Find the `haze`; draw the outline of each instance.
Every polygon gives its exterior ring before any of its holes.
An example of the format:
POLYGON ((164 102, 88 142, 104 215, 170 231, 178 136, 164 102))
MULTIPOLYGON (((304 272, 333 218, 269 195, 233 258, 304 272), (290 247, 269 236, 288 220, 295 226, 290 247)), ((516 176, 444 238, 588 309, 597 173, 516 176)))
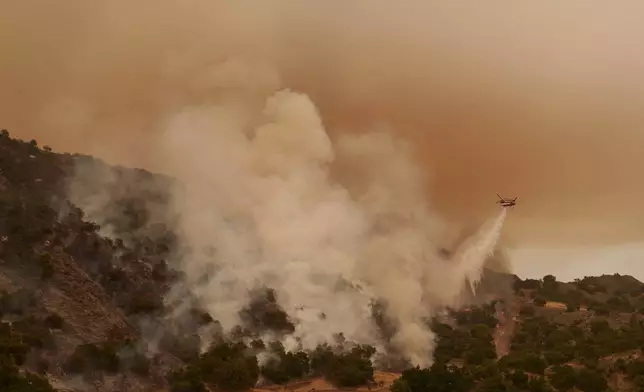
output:
POLYGON ((186 103, 211 103, 210 87, 224 88, 231 77, 261 91, 281 79, 281 85, 307 94, 319 109, 323 123, 333 138, 348 132, 362 132, 382 123, 412 143, 431 180, 426 195, 436 209, 456 226, 471 224, 494 214, 496 194, 519 197, 517 207, 509 216, 503 234, 510 246, 566 246, 574 248, 640 242, 644 228, 642 167, 644 139, 644 27, 641 23, 644 3, 633 1, 614 4, 573 1, 520 4, 512 2, 387 2, 381 1, 329 2, 163 1, 96 4, 78 1, 51 4, 33 0, 0 0, 0 120, 17 137, 36 140, 57 150, 94 153, 112 162, 155 169, 163 167, 153 146, 168 112, 186 103), (208 73, 215 64, 241 59, 264 71, 251 73, 234 66, 225 81, 208 73))

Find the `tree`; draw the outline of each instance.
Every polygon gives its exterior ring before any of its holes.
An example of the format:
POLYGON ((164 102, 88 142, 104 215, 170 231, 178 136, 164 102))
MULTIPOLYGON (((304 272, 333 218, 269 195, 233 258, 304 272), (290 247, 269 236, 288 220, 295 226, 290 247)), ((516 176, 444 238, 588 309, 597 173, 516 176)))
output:
POLYGON ((2 385, 2 390, 10 392, 57 392, 46 379, 32 373, 27 372, 23 375, 20 374, 19 370, 16 366, 4 362, 0 362, 0 385, 2 385))
POLYGON ((573 388, 576 384, 577 375, 576 370, 566 364, 561 366, 556 366, 552 368, 552 374, 549 376, 549 380, 553 387, 560 391, 566 391, 573 388))
POLYGON ((544 375, 543 374, 547 366, 546 362, 538 355, 533 353, 511 352, 510 354, 502 358, 499 362, 499 367, 504 370, 507 369, 519 369, 531 373, 544 375))
POLYGON ((530 379, 528 383, 527 390, 530 392, 552 392, 553 390, 547 383, 543 377, 535 377, 530 379))
POLYGON ((335 359, 335 355, 331 346, 325 343, 317 346, 313 352, 309 355, 310 361, 310 366, 313 374, 318 376, 322 376, 328 372, 331 367, 333 362, 335 359))
POLYGON ((492 332, 491 328, 484 324, 477 324, 471 328, 470 333, 472 337, 473 338, 479 340, 487 341, 491 341, 492 339, 492 332))
POLYGON ((603 332, 606 332, 611 330, 611 328, 608 322, 605 318, 597 317, 590 321, 590 328, 591 332, 595 335, 597 335, 603 332))
POLYGON ((641 389, 644 389, 644 362, 639 361, 635 360, 628 363, 623 363, 623 367, 622 371, 624 371, 632 382, 641 389))
POLYGON ((234 392, 247 390, 253 387, 257 381, 259 374, 259 368, 256 356, 249 352, 243 343, 219 342, 212 346, 208 351, 201 356, 198 362, 202 378, 205 383, 211 385, 221 391, 229 391, 234 392))
POLYGON ((84 344, 77 346, 73 354, 69 357, 65 367, 70 373, 83 373, 89 371, 104 371, 110 373, 116 373, 119 369, 119 360, 116 348, 113 344, 105 343, 100 345, 90 344, 84 344))
POLYGON ((286 333, 293 333, 295 330, 295 326, 290 320, 288 314, 277 304, 277 295, 275 290, 264 287, 251 292, 251 300, 248 306, 244 308, 240 311, 240 316, 245 327, 256 333, 268 331, 285 334, 286 333))
POLYGON ((545 275, 543 279, 543 288, 547 290, 556 290, 557 288, 557 282, 555 276, 551 275, 545 275))
POLYGON ((519 369, 512 372, 508 375, 508 379, 512 382, 513 386, 519 389, 523 390, 527 388, 529 382, 529 378, 527 374, 523 371, 519 369))
POLYGON ((49 315, 44 319, 44 325, 49 328, 56 329, 62 329, 65 324, 64 319, 59 315, 55 313, 53 313, 49 315))
POLYGON ((484 392, 497 392, 508 391, 508 384, 505 383, 501 375, 496 375, 489 378, 484 379, 478 386, 477 391, 484 392))
POLYGON ((411 388, 408 381, 404 379, 400 378, 396 379, 390 388, 391 392, 414 392, 411 388))
POLYGON ((523 366, 525 370, 531 373, 539 374, 543 375, 547 365, 543 359, 537 355, 533 354, 529 354, 524 357, 523 366))
POLYGON ((529 279, 523 280, 517 279, 514 284, 515 292, 521 289, 532 290, 539 289, 541 286, 541 281, 536 279, 529 279))
POLYGON ((206 392, 206 388, 202 379, 200 369, 194 366, 188 366, 187 368, 181 369, 170 374, 168 378, 171 392, 206 392))
POLYGON ((607 382, 602 373, 598 372, 597 370, 593 371, 588 369, 580 369, 577 375, 576 386, 580 391, 586 392, 604 392, 608 387, 607 382))
POLYGON ((430 369, 422 369, 418 367, 405 370, 400 377, 392 386, 392 392, 423 392, 427 391, 438 392, 469 392, 474 384, 472 379, 464 374, 460 369, 443 365, 434 364, 430 369))
POLYGON ((301 378, 309 373, 310 368, 308 355, 302 351, 295 353, 289 352, 285 352, 283 345, 278 342, 273 342, 270 346, 270 353, 271 357, 261 369, 261 374, 268 380, 276 384, 283 384, 289 381, 301 378))
POLYGON ((373 382, 374 370, 372 365, 371 358, 375 352, 375 348, 364 345, 360 345, 351 349, 350 352, 341 354, 332 359, 329 366, 326 371, 325 377, 333 384, 338 387, 356 387, 373 382))

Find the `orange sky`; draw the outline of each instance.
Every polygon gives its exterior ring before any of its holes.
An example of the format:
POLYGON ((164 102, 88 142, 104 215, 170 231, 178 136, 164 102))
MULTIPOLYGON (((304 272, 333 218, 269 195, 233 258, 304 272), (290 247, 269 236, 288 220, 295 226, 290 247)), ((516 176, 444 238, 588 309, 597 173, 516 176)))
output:
POLYGON ((210 98, 199 82, 213 64, 235 57, 250 59, 277 71, 284 85, 308 93, 316 103, 331 134, 360 131, 377 123, 387 123, 394 131, 412 141, 431 178, 428 196, 449 219, 466 224, 494 213, 496 194, 520 197, 504 231, 505 241, 514 246, 568 245, 579 246, 640 242, 644 228, 644 182, 641 175, 644 164, 644 110, 644 26, 641 22, 644 2, 598 3, 576 1, 525 3, 466 2, 456 3, 361 1, 347 3, 266 1, 261 3, 205 1, 183 2, 178 1, 110 3, 18 1, 0 0, 3 11, 0 15, 0 125, 21 138, 34 138, 59 150, 97 153, 109 160, 130 165, 152 166, 155 156, 148 146, 164 116, 182 104, 207 102, 210 98))

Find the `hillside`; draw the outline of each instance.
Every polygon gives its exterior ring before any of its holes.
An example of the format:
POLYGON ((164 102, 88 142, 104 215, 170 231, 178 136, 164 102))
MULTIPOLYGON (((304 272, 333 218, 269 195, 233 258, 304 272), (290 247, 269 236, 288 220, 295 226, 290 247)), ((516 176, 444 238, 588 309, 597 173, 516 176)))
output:
MULTIPOLYGON (((539 280, 522 280, 504 273, 487 271, 471 307, 447 310, 428 322, 437 336, 434 366, 429 369, 409 369, 405 361, 395 355, 375 355, 375 347, 352 344, 339 333, 334 344, 319 345, 314 351, 288 351, 280 342, 297 328, 289 316, 279 307, 275 292, 266 286, 253 293, 251 301, 240 312, 242 323, 230 337, 222 334, 215 314, 209 314, 187 289, 176 294, 184 277, 172 256, 178 245, 172 230, 150 218, 150 205, 157 209, 169 208, 166 190, 171 179, 141 170, 111 167, 92 157, 57 153, 36 143, 12 139, 6 130, 0 136, 0 329, 0 378, 9 391, 93 390, 102 391, 207 391, 278 390, 283 384, 296 391, 360 388, 401 392, 434 391, 556 391, 577 390, 587 392, 644 390, 644 284, 631 277, 616 275, 584 278, 570 283, 558 282, 553 275, 539 280), (110 172, 110 185, 86 181, 82 191, 70 196, 70 178, 81 176, 79 166, 110 172), (90 220, 92 213, 77 206, 107 193, 109 204, 101 205, 113 219, 98 223, 90 220)), ((385 345, 389 336, 386 317, 373 305, 373 321, 380 328, 385 345)))

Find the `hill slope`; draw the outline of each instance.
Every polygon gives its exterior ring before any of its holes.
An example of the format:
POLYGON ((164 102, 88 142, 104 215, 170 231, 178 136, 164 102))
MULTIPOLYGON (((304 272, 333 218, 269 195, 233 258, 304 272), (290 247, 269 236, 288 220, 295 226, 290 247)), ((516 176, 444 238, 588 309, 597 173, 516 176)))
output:
MULTIPOLYGON (((183 277, 171 260, 177 240, 170 229, 149 219, 149 207, 166 208, 168 179, 145 171, 108 166, 92 157, 55 153, 32 142, 13 140, 6 131, 0 135, 0 243, 1 379, 19 391, 62 389, 114 391, 202 391, 207 387, 222 390, 246 390, 260 383, 265 390, 276 384, 288 384, 299 390, 368 386, 373 390, 388 389, 392 384, 395 391, 447 390, 514 391, 577 390, 588 391, 644 389, 644 364, 641 353, 644 343, 644 284, 631 277, 617 275, 585 278, 571 283, 557 282, 554 276, 524 281, 510 275, 487 271, 479 289, 479 306, 447 311, 428 321, 437 335, 436 364, 430 369, 406 370, 395 383, 396 373, 376 372, 372 368, 373 347, 352 344, 339 335, 335 345, 322 345, 312 352, 288 351, 278 342, 296 328, 280 306, 271 288, 259 289, 247 307, 239 310, 243 322, 232 336, 221 336, 216 319, 201 308, 198 300, 183 292, 180 305, 167 300, 169 292, 178 288, 183 277), (71 197, 69 178, 81 176, 78 163, 110 172, 114 188, 88 181, 85 188, 71 197), (82 211, 75 203, 89 205, 92 198, 109 193, 108 207, 114 219, 97 224, 87 218, 93 211, 82 211)), ((376 356, 376 368, 401 371, 407 365, 400 358, 376 356)), ((374 322, 381 327, 386 342, 387 320, 374 308, 374 322)))

